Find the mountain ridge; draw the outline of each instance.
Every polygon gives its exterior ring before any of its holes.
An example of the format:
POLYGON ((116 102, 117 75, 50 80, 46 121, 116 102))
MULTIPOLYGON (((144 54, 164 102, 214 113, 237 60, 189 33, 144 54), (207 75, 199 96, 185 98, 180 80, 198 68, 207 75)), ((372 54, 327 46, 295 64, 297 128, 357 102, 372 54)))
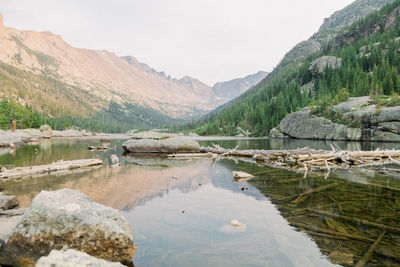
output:
POLYGON ((237 97, 245 92, 266 77, 270 73, 263 71, 258 71, 257 73, 248 75, 244 77, 230 80, 223 82, 219 82, 213 85, 212 89, 218 97, 229 96, 229 98, 233 99, 237 97))

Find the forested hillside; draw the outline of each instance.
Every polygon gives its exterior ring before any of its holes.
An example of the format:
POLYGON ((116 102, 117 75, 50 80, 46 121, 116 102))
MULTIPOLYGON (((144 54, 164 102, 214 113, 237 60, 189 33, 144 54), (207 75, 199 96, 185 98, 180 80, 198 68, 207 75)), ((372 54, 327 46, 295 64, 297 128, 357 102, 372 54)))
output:
POLYGON ((238 127, 249 131, 255 136, 267 135, 271 129, 279 124, 280 120, 290 113, 308 105, 314 101, 330 104, 340 101, 339 90, 342 94, 347 92, 352 96, 373 95, 376 99, 384 95, 390 96, 400 92, 400 80, 399 76, 400 64, 400 26, 399 20, 400 0, 396 0, 379 11, 371 14, 346 28, 319 51, 310 55, 296 64, 291 64, 270 75, 253 89, 249 91, 220 110, 209 115, 201 120, 177 129, 181 130, 190 129, 204 135, 220 134, 233 135, 238 134, 238 127), (336 57, 341 60, 341 67, 336 69, 329 67, 320 73, 310 72, 310 64, 322 56, 336 57))

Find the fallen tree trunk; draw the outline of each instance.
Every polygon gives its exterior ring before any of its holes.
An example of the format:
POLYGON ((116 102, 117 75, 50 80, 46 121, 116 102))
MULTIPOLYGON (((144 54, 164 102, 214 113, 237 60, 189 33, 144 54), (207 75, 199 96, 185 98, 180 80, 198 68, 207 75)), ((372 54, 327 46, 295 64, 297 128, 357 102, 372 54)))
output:
POLYGON ((385 234, 385 230, 371 246, 368 250, 363 256, 359 262, 354 266, 357 267, 362 267, 366 265, 370 259, 373 253, 373 252, 377 246, 381 241, 385 234))
POLYGON ((293 202, 296 203, 301 202, 302 198, 307 195, 318 192, 334 187, 338 185, 338 183, 329 183, 331 184, 324 185, 316 188, 312 188, 307 190, 304 192, 299 194, 286 197, 279 199, 281 201, 291 199, 297 197, 293 202))
POLYGON ((377 223, 368 221, 364 219, 359 219, 355 217, 350 217, 342 215, 331 213, 321 210, 317 210, 308 208, 308 211, 325 216, 344 220, 353 223, 363 224, 364 225, 381 229, 396 233, 400 233, 400 228, 377 223))
MULTIPOLYGON (((340 168, 361 167, 386 164, 389 163, 400 163, 400 150, 387 150, 365 151, 325 151, 306 148, 294 150, 238 150, 237 147, 234 149, 225 149, 216 144, 214 147, 202 147, 199 154, 204 153, 211 154, 215 157, 234 157, 251 158, 258 163, 264 163, 272 167, 295 169, 307 172, 311 170, 326 170, 329 172, 334 169, 340 168)), ((191 154, 192 158, 195 155, 191 154)))
POLYGON ((25 178, 23 177, 41 176, 50 174, 69 173, 82 169, 94 167, 102 165, 102 161, 98 159, 81 159, 83 160, 63 161, 59 161, 51 164, 45 165, 34 166, 26 167, 19 167, 8 170, 3 170, 0 174, 0 180, 2 179, 25 178))

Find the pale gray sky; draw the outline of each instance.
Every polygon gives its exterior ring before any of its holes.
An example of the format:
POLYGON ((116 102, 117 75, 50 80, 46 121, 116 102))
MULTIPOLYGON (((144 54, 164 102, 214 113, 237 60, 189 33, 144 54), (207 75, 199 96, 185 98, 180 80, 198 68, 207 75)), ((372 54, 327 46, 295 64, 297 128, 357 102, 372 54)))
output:
POLYGON ((318 30, 325 17, 353 2, 353 0, 1 0, 0 9, 6 25, 25 30, 50 31, 60 35, 70 44, 77 47, 113 51, 119 56, 130 55, 158 70, 179 78, 189 75, 211 85, 219 81, 224 81, 254 73, 260 70, 271 71, 291 48, 300 41, 305 40, 318 30))

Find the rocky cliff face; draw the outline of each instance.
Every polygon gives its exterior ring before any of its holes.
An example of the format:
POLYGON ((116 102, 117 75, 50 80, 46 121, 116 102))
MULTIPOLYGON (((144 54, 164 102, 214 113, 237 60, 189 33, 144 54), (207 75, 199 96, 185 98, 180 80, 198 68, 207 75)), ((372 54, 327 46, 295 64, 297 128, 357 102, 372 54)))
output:
POLYGON ((307 40, 300 43, 287 53, 278 66, 277 69, 283 68, 289 64, 303 59, 309 55, 318 51, 325 45, 326 45, 340 33, 343 28, 350 25, 360 18, 362 18, 371 13, 378 10, 385 5, 395 1, 393 0, 358 0, 343 9, 336 12, 330 17, 325 19, 323 24, 317 33, 307 40))
POLYGON ((319 32, 325 31, 329 30, 333 28, 342 28, 353 23, 358 19, 367 15, 368 14, 378 10, 383 6, 394 1, 392 0, 358 0, 341 10, 336 12, 330 17, 325 19, 323 25, 320 27, 319 32))
MULTIPOLYGON (((340 140, 373 141, 400 141, 400 106, 390 107, 381 107, 371 104, 369 97, 360 97, 350 98, 347 102, 336 105, 332 108, 337 112, 340 112, 343 117, 347 117, 354 121, 359 122, 359 127, 353 128, 343 124, 334 123, 330 120, 312 115, 310 108, 305 108, 297 112, 292 113, 282 120, 280 124, 280 130, 283 136, 302 139, 340 140)), ((271 131, 271 137, 277 137, 276 130, 271 131)))
POLYGON ((220 100, 226 99, 226 101, 237 97, 258 83, 268 75, 268 72, 259 71, 255 74, 249 75, 243 78, 234 79, 229 81, 216 83, 212 88, 212 90, 218 98, 222 99, 220 100))

